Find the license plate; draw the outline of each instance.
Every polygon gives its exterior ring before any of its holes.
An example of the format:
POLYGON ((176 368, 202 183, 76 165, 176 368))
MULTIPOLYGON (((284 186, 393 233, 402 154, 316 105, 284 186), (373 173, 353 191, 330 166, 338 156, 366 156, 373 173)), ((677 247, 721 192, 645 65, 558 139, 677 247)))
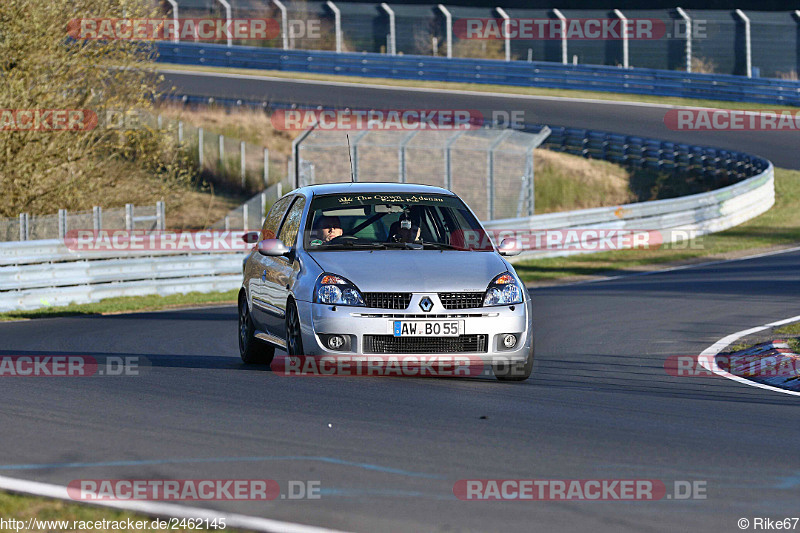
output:
POLYGON ((394 337, 455 337, 463 334, 464 326, 464 321, 454 320, 441 320, 435 321, 428 320, 424 321, 392 321, 390 323, 394 337))

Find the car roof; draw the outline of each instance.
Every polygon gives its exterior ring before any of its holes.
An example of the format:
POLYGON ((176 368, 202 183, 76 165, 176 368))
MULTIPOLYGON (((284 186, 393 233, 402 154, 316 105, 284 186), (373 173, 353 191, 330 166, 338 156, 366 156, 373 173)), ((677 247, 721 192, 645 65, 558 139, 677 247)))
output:
POLYGON ((451 196, 455 196, 455 194, 443 188, 433 186, 417 184, 377 182, 357 182, 355 183, 345 182, 343 183, 333 183, 312 185, 301 188, 293 192, 313 196, 327 194, 349 194, 372 193, 376 192, 385 193, 437 194, 451 196))

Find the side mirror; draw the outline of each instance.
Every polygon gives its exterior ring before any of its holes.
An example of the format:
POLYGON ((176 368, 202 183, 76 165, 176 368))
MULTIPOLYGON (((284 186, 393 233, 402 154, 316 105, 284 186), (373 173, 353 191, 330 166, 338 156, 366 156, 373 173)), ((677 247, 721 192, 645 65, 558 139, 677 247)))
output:
POLYGON ((241 238, 244 243, 249 244, 254 244, 258 242, 260 235, 257 231, 250 231, 244 233, 241 238))
POLYGON ((266 239, 259 241, 257 247, 260 254, 267 256, 287 256, 291 250, 291 249, 284 244, 280 239, 266 239))
POLYGON ((516 239, 512 238, 503 239, 498 248, 499 252, 502 256, 515 256, 520 254, 521 250, 518 243, 516 239))

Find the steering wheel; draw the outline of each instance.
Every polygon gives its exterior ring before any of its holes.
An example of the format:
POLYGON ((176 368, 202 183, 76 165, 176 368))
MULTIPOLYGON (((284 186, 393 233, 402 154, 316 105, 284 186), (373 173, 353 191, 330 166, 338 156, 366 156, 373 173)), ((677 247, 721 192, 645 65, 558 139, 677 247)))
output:
POLYGON ((355 236, 351 235, 342 235, 333 238, 326 242, 332 243, 346 241, 357 241, 359 238, 355 236))

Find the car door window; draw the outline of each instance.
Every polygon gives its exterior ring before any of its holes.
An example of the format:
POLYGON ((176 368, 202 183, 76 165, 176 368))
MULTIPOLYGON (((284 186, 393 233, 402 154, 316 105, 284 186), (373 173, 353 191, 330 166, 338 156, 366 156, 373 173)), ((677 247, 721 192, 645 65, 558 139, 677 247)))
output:
POLYGON ((277 233, 278 227, 288 207, 292 197, 284 197, 277 201, 270 210, 265 220, 261 233, 261 240, 275 238, 277 233))
POLYGON ((305 198, 301 196, 294 203, 289 211, 281 228, 279 238, 287 247, 293 247, 295 246, 302 216, 305 204, 305 198))

